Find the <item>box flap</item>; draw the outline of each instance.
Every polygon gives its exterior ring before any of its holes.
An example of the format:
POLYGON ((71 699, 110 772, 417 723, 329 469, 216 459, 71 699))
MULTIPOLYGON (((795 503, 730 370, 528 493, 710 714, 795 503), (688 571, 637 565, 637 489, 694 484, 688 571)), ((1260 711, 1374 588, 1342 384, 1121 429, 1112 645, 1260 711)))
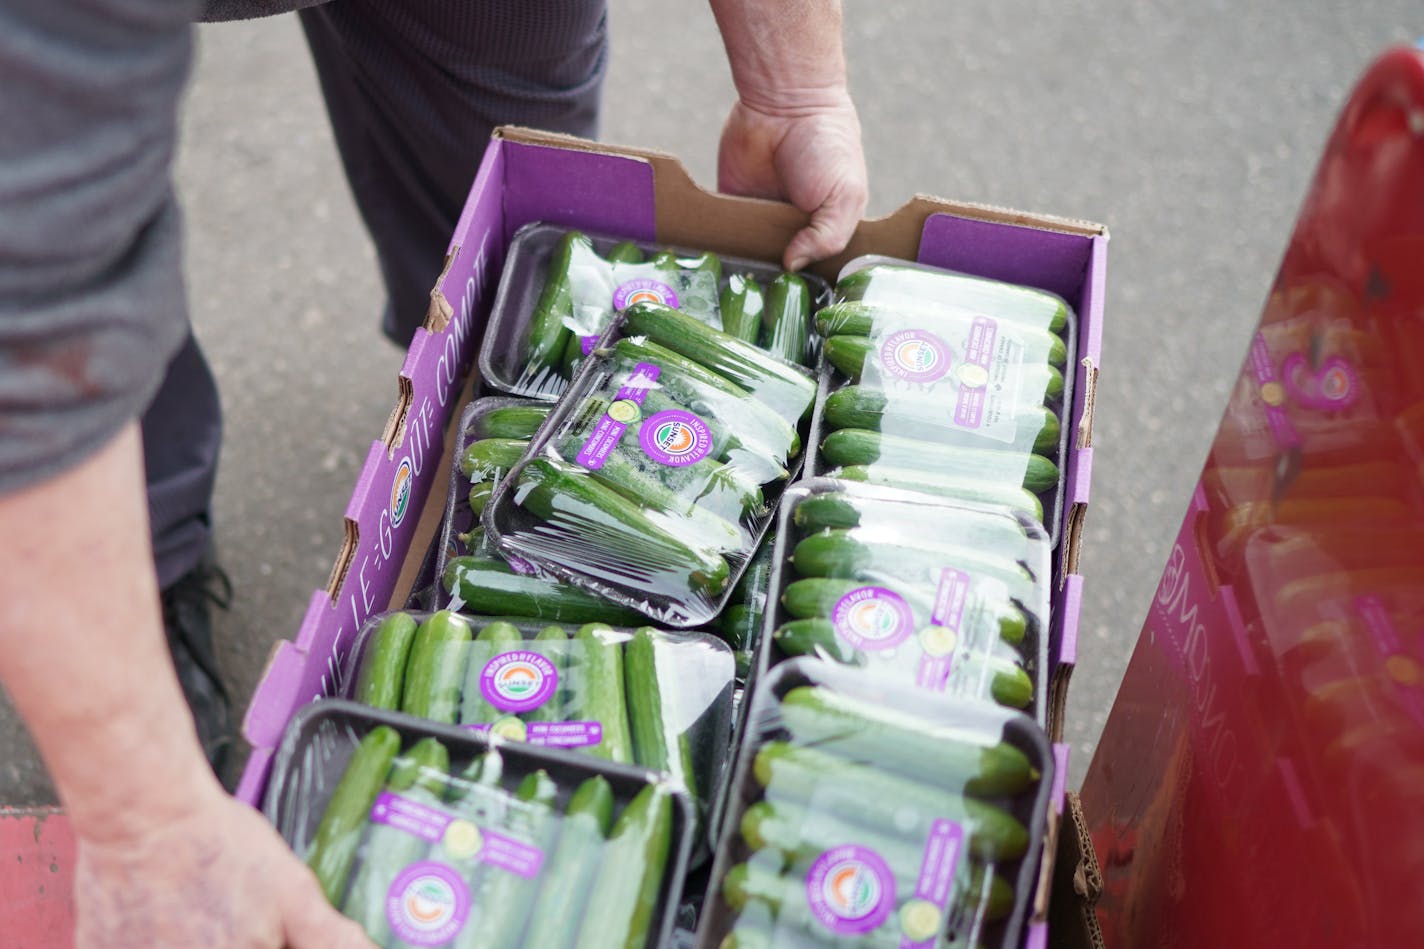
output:
POLYGON ((1087 829, 1078 795, 1068 792, 1064 819, 1060 825, 1053 878, 1053 895, 1049 907, 1049 919, 1054 945, 1063 949, 1104 949, 1105 942, 1096 917, 1095 905, 1102 891, 1102 877, 1087 829))

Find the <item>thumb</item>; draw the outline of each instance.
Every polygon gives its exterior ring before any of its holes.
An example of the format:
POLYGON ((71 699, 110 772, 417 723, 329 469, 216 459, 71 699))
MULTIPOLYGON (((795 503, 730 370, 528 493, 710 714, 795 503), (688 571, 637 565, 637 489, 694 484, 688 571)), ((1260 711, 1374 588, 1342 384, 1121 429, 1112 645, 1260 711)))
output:
POLYGON ((785 268, 794 271, 799 270, 813 261, 827 258, 841 252, 847 246, 866 207, 867 198, 863 189, 847 187, 843 181, 832 189, 824 202, 813 211, 809 224, 795 235, 787 247, 783 259, 785 268))
POLYGON ((280 909, 287 949, 376 949, 360 925, 343 916, 328 903, 314 875, 301 865, 281 889, 283 896, 280 909))

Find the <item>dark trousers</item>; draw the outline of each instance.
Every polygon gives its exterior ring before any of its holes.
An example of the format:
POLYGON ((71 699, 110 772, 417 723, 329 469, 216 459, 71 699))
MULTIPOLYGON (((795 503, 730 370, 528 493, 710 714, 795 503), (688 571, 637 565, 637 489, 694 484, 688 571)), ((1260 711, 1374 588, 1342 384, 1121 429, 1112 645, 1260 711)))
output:
MULTIPOLYGON (((376 248, 387 295, 382 328, 391 340, 404 347, 424 318, 431 289, 492 129, 511 123, 595 138, 607 58, 606 3, 600 0, 333 0, 299 11, 349 185, 376 248)), ((192 337, 170 365, 167 377, 142 421, 155 557, 161 586, 166 587, 198 564, 211 544, 211 501, 221 438, 220 406, 214 379, 192 337)))

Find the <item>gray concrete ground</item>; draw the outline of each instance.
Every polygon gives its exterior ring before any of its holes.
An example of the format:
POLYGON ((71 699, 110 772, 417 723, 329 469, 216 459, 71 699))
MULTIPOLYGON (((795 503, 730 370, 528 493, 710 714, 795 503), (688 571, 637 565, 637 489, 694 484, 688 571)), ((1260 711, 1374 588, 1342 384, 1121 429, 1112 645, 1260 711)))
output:
MULTIPOLYGON (((885 214, 916 192, 1098 220, 1111 228, 1104 356, 1095 423, 1095 477, 1081 565, 1086 581, 1080 656, 1068 706, 1075 786, 1084 773, 1204 456, 1323 143, 1353 82, 1380 50, 1423 33, 1415 4, 1397 0, 1351 5, 1281 0, 1171 4, 1133 0, 950 2, 943 0, 847 0, 847 45, 872 179, 871 215, 885 214)), ((379 337, 374 321, 381 302, 371 249, 348 196, 296 20, 285 18, 201 28, 199 60, 187 105, 177 182, 187 208, 189 285, 194 323, 219 376, 227 411, 227 439, 216 504, 222 558, 238 589, 234 608, 220 619, 225 671, 244 705, 274 641, 294 635, 312 589, 323 585, 341 539, 341 516, 360 463, 387 419, 402 354, 379 337)), ((682 156, 698 181, 715 186, 714 147, 733 90, 717 35, 705 5, 612 0, 613 66, 607 89, 605 140, 661 148, 682 156)), ((42 802, 53 794, 13 712, 0 702, 0 803, 42 802)))

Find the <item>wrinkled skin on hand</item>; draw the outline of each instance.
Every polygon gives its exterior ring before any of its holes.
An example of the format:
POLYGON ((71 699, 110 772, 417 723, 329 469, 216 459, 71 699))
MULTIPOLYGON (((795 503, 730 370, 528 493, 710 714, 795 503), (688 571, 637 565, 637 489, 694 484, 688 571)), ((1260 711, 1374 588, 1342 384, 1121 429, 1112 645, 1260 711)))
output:
POLYGON ((868 197, 867 175, 858 116, 848 93, 827 96, 823 104, 779 111, 757 108, 738 101, 723 127, 718 158, 719 190, 726 193, 783 200, 812 215, 810 224, 791 240, 782 261, 792 271, 844 250, 864 212, 868 197))
POLYGON ((192 949, 200 946, 275 949, 375 949, 358 926, 338 914, 326 901, 314 877, 258 812, 216 790, 184 815, 133 838, 80 842, 75 890, 77 907, 76 938, 77 949, 192 949))

